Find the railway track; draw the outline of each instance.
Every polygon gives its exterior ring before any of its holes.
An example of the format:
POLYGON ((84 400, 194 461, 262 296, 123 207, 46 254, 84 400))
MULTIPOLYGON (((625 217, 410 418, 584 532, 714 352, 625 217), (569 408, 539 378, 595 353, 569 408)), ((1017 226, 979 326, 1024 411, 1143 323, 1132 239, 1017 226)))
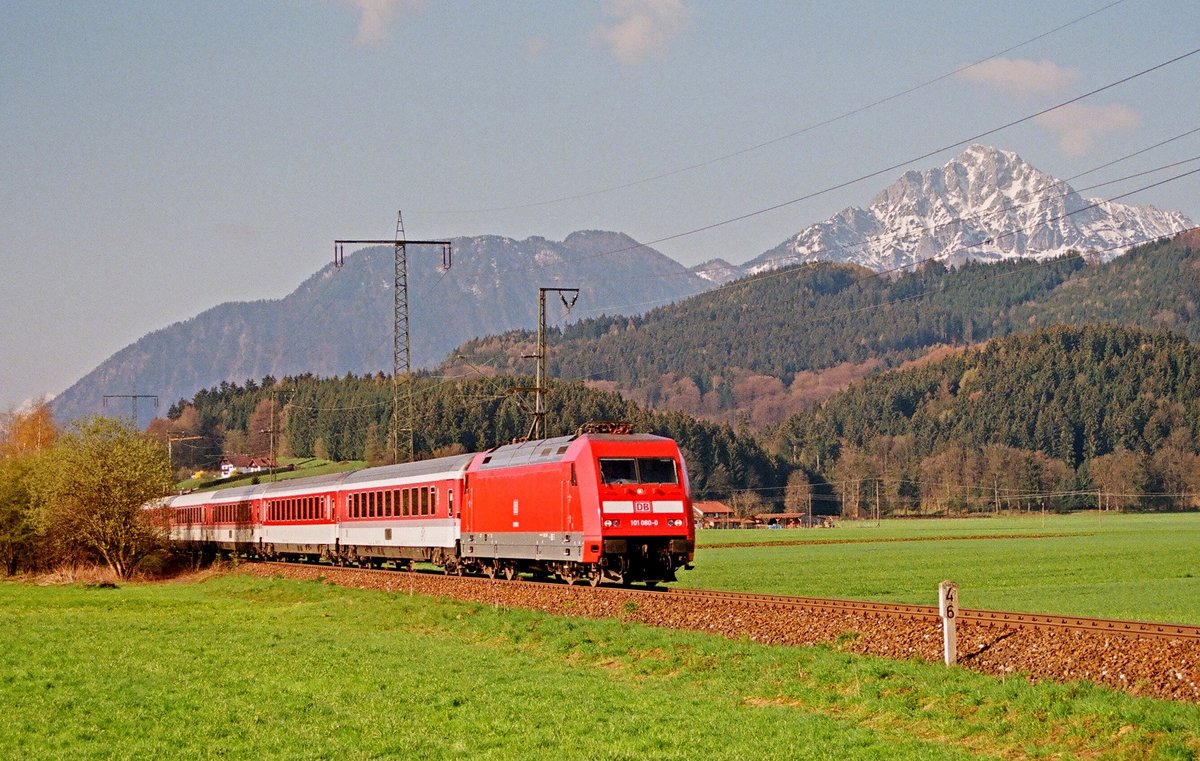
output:
MULTIPOLYGON (((622 594, 718 605, 737 605, 773 609, 787 609, 863 616, 870 618, 886 618, 937 624, 940 620, 937 606, 767 594, 669 588, 597 587, 573 586, 572 588, 599 594, 618 592, 622 594)), ((959 623, 1018 630, 1070 630, 1088 633, 1159 639, 1195 640, 1200 643, 1200 626, 1017 612, 970 609, 959 609, 959 623)), ((409 572, 388 570, 342 567, 338 571, 353 573, 426 577, 439 575, 419 571, 409 572)), ((521 585, 526 588, 563 589, 567 586, 559 582, 521 580, 501 583, 521 585)), ((442 578, 459 580, 463 583, 494 583, 492 579, 450 576, 442 578)), ((269 565, 296 567, 288 563, 265 563, 269 565)))
MULTIPOLYGON (((1015 612, 968 609, 959 609, 959 622, 1014 629, 1049 630, 1068 630, 1139 637, 1194 640, 1200 641, 1200 626, 1015 612)), ((940 621, 937 606, 882 603, 876 602, 701 590, 673 589, 669 593, 673 596, 712 602, 742 603, 900 619, 931 622, 940 621)))

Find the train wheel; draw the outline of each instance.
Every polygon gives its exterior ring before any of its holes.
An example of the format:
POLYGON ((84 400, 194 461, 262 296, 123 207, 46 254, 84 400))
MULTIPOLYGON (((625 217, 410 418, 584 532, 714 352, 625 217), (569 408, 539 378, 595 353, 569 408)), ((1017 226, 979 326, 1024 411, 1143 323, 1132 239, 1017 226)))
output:
POLYGON ((598 586, 602 580, 603 574, 599 568, 594 568, 587 573, 587 582, 593 587, 598 586))
POLYGON ((486 563, 482 565, 482 572, 485 577, 489 579, 494 579, 496 575, 496 568, 494 564, 490 563, 486 563))
POLYGON ((512 564, 506 564, 503 569, 503 573, 505 580, 512 581, 517 575, 515 566, 512 564))

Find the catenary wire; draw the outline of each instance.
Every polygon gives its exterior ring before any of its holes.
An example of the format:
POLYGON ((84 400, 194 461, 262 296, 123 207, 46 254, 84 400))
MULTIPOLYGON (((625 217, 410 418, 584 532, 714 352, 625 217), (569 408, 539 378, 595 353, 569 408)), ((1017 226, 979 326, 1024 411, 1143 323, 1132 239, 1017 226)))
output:
POLYGON ((1126 0, 1115 0, 1103 6, 1039 34, 971 63, 963 65, 921 83, 831 117, 815 122, 783 135, 712 158, 628 182, 543 200, 512 205, 470 209, 418 210, 418 213, 442 215, 511 211, 539 207, 583 199, 630 188, 689 172, 747 154, 865 112, 923 89, 1042 39, 1122 4, 1126 0))

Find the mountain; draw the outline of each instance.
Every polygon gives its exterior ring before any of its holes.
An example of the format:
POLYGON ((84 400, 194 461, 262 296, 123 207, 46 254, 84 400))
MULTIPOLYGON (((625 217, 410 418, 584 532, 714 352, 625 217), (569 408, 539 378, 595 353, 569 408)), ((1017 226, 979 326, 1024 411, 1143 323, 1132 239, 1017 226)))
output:
POLYGON ((847 208, 829 220, 811 226, 740 267, 742 274, 751 274, 792 264, 819 260, 856 263, 878 271, 891 270, 933 258, 949 261, 972 259, 991 261, 1013 258, 1049 259, 1073 250, 1109 261, 1132 246, 1191 228, 1194 223, 1181 213, 1084 198, 1067 183, 1034 168, 1015 153, 974 144, 944 166, 922 172, 910 171, 873 198, 868 208, 847 208))
POLYGON ((741 267, 732 264, 720 258, 714 258, 692 267, 690 271, 694 274, 707 280, 716 285, 723 285, 736 279, 743 275, 741 267))
MULTIPOLYGON (((936 257, 952 265, 968 260, 1048 259, 1077 248, 1090 260, 1106 261, 1129 247, 1192 225, 1182 214, 1083 198, 1066 184, 1036 170, 1013 153, 975 145, 939 169, 909 172, 875 198, 868 209, 851 209, 806 230, 740 267, 718 258, 690 269, 618 232, 575 232, 559 243, 535 236, 522 241, 494 236, 455 239, 453 268, 443 273, 436 252, 410 251, 410 321, 414 367, 429 367, 467 339, 536 325, 537 287, 579 287, 582 292, 572 314, 550 313, 556 328, 580 317, 621 315, 609 326, 594 318, 588 328, 623 333, 638 324, 624 318, 730 283, 741 275, 819 259, 882 271, 936 257)), ((146 336, 112 356, 54 401, 55 414, 66 419, 101 410, 103 394, 152 393, 169 402, 221 382, 309 372, 321 375, 390 371, 392 364, 392 248, 380 247, 351 254, 341 272, 326 266, 283 300, 226 304, 146 336)), ((836 330, 823 329, 794 338, 796 319, 828 321, 824 309, 865 308, 883 287, 849 289, 850 303, 835 294, 861 275, 820 273, 810 285, 803 277, 782 280, 764 302, 737 286, 732 294, 693 305, 690 330, 663 329, 642 353, 611 355, 590 373, 652 392, 665 375, 694 378, 702 398, 715 372, 729 383, 738 372, 770 376, 790 385, 796 374, 851 363, 844 378, 877 369, 872 360, 892 344, 912 353, 936 335, 945 341, 982 340, 992 316, 972 315, 970 304, 958 304, 936 331, 928 317, 898 305, 918 333, 899 338, 894 320, 850 345, 829 345, 846 328, 851 335, 862 326, 852 319, 836 330), (732 311, 740 321, 720 323, 732 311), (814 348, 806 357, 798 345, 814 348), (775 343, 759 345, 768 334, 775 343)), ((720 409, 728 412, 732 391, 719 385, 720 409)), ((695 388, 684 383, 680 395, 694 397, 695 388)), ((925 287, 921 277, 898 287, 925 287)))
MULTIPOLYGON (((350 253, 340 271, 329 264, 281 300, 226 303, 147 335, 113 355, 53 401, 54 414, 64 421, 102 410, 103 394, 153 393, 167 404, 219 383, 311 372, 321 376, 392 371, 394 249, 383 245, 350 253)), ((442 272, 439 252, 409 249, 409 304, 413 367, 432 366, 469 337, 536 325, 538 287, 577 287, 581 290, 574 314, 632 314, 706 290, 711 284, 668 257, 619 233, 583 230, 559 242, 533 236, 525 240, 488 236, 453 239, 453 267, 442 272)), ((560 309, 547 314, 555 322, 563 316, 560 309)))

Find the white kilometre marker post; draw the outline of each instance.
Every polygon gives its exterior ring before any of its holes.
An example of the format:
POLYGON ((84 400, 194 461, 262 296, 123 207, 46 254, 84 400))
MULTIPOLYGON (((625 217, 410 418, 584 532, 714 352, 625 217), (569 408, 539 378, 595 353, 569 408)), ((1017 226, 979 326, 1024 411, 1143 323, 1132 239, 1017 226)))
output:
POLYGON ((947 580, 942 582, 939 586, 939 614, 942 620, 944 651, 944 661, 947 666, 956 665, 956 620, 958 612, 958 597, 957 586, 955 582, 947 580))

